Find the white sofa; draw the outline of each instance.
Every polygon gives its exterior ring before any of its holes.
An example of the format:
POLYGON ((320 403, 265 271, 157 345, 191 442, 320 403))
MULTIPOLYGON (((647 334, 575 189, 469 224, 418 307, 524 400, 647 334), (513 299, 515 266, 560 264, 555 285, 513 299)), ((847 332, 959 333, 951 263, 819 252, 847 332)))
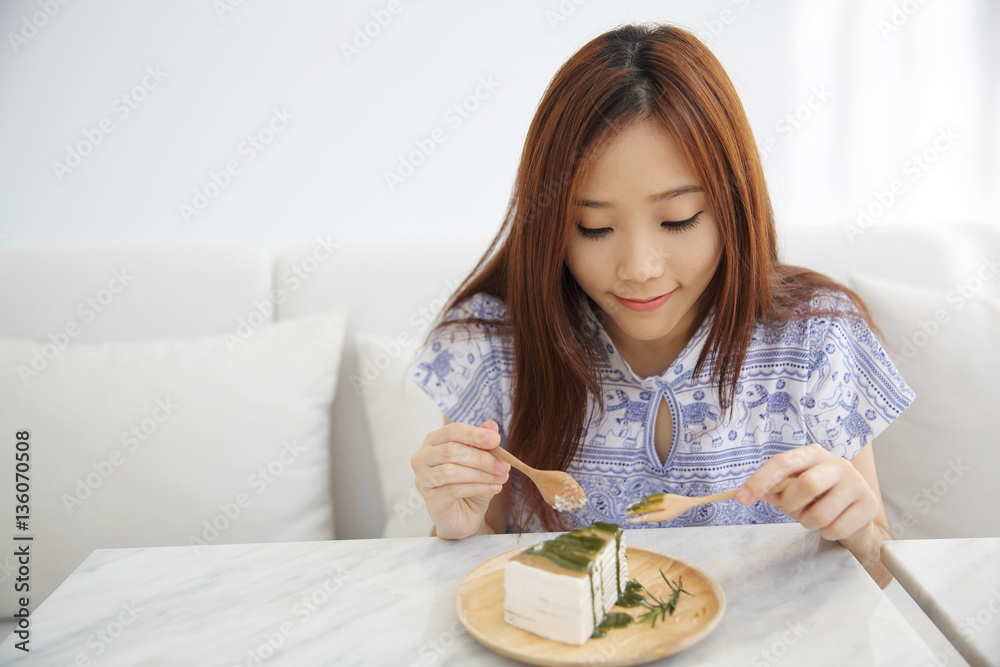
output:
MULTIPOLYGON (((464 238, 342 244, 323 238, 281 253, 242 247, 123 249, 0 253, 0 444, 0 520, 14 533, 13 482, 17 431, 30 431, 31 471, 30 534, 34 534, 31 603, 33 609, 95 548, 289 540, 344 539, 427 534, 430 524, 412 484, 409 456, 442 418, 428 398, 403 376, 410 358, 442 304, 487 246, 487 238, 464 238)), ((898 538, 1000 535, 993 471, 1000 465, 1000 440, 990 426, 1000 360, 993 342, 1000 323, 1000 280, 995 280, 1000 227, 955 224, 934 228, 796 228, 781 234, 783 259, 816 269, 855 286, 869 302, 919 402, 879 439, 876 450, 884 495, 898 538)), ((0 616, 12 613, 12 561, 0 558, 0 616)))

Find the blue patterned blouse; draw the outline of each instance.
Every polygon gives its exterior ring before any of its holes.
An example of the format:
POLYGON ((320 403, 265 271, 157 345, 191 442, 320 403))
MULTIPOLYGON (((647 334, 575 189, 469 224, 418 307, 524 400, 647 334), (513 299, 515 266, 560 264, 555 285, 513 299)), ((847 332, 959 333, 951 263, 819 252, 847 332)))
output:
MULTIPOLYGON (((717 391, 707 369, 695 376, 691 373, 706 340, 711 314, 674 362, 660 376, 637 377, 616 349, 597 314, 587 304, 585 311, 587 329, 601 341, 605 356, 600 362, 605 408, 602 418, 593 420, 582 445, 567 471, 583 486, 589 501, 583 510, 567 514, 569 525, 583 526, 599 520, 625 525, 625 506, 657 491, 698 497, 737 488, 772 455, 813 442, 848 460, 884 429, 913 401, 915 397, 868 326, 849 317, 820 317, 790 321, 778 327, 756 326, 745 357, 731 415, 720 410, 717 391), (674 441, 665 463, 658 457, 653 440, 656 409, 666 398, 674 423, 674 441)), ((493 418, 498 424, 503 446, 511 419, 513 355, 508 339, 468 325, 450 325, 436 331, 410 367, 409 374, 452 421, 478 425, 493 418)), ((651 527, 791 522, 778 508, 762 501, 744 507, 734 500, 700 506, 669 522, 638 524, 651 527)), ((506 304, 491 295, 476 293, 446 314, 446 321, 468 316, 502 319, 506 304)), ((813 307, 853 308, 846 299, 829 293, 814 298, 813 307)), ((520 475, 511 475, 512 494, 526 481, 520 475)), ((530 532, 543 530, 537 519, 527 527, 530 532)), ((590 397, 591 414, 596 414, 596 402, 590 397)))

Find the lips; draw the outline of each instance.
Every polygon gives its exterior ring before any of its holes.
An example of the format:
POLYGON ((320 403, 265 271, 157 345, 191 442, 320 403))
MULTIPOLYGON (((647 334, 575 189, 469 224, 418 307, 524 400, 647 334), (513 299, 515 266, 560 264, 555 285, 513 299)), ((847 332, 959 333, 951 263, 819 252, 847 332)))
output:
POLYGON ((638 312, 648 312, 656 309, 665 303, 671 297, 674 292, 672 292, 659 296, 646 299, 628 299, 615 295, 615 297, 620 304, 629 309, 638 312))

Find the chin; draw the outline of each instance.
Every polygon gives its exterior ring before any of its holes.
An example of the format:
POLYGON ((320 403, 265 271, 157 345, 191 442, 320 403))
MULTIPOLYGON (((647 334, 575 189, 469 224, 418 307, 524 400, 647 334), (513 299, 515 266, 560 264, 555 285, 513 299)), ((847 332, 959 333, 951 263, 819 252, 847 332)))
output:
POLYGON ((635 340, 648 341, 654 341, 660 339, 670 334, 676 327, 678 321, 674 320, 667 322, 653 323, 653 322, 643 325, 637 325, 634 323, 626 323, 616 320, 619 330, 629 337, 635 340))

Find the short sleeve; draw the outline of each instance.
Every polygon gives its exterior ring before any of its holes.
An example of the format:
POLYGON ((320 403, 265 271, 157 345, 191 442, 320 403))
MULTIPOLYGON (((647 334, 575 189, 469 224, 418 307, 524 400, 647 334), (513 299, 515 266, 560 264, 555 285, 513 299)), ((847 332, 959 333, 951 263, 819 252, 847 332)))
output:
POLYGON ((803 402, 806 426, 811 439, 833 453, 848 459, 852 457, 893 422, 915 400, 915 394, 905 382, 873 332, 859 316, 816 317, 811 324, 807 387, 803 402))
MULTIPOLYGON (((486 327, 469 324, 450 324, 435 330, 425 345, 419 350, 408 370, 408 375, 438 406, 447 417, 453 421, 477 425, 492 419, 498 423, 502 438, 507 433, 505 416, 509 415, 511 354, 510 347, 504 338, 486 327)), ((469 316, 502 320, 505 310, 503 302, 487 294, 476 294, 457 305, 445 315, 443 322, 449 322, 469 316)))

